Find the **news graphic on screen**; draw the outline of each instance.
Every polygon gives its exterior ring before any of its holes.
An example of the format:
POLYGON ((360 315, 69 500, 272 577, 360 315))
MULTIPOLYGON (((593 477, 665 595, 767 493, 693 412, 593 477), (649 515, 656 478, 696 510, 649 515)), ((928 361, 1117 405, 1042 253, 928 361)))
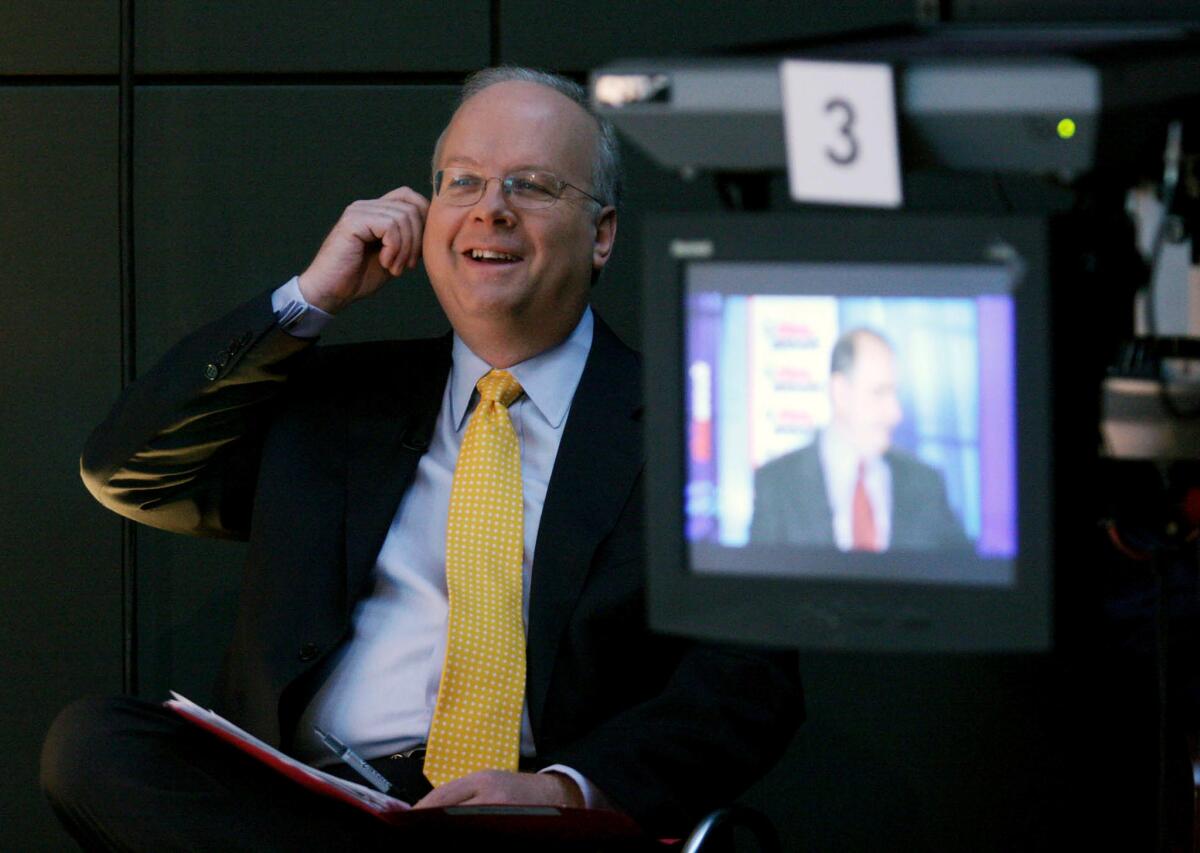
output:
POLYGON ((686 448, 685 533, 693 572, 1006 587, 1014 583, 1018 542, 1015 332, 1012 271, 995 264, 832 263, 717 261, 688 263, 684 278, 686 448))

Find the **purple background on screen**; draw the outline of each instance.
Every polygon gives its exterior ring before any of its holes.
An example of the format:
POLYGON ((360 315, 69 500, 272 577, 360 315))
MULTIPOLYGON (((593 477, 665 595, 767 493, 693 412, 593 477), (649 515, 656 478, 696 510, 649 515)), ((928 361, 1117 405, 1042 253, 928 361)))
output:
POLYGON ((978 297, 980 389, 980 426, 981 532, 976 551, 982 556, 1014 556, 1017 550, 1017 510, 1016 491, 1014 315, 1012 298, 1005 296, 978 297))

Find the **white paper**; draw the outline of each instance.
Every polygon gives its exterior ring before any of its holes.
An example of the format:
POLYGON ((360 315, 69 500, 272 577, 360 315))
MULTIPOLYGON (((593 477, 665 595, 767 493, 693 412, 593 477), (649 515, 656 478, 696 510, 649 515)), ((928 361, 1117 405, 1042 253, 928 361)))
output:
POLYGON ((795 201, 896 208, 903 203, 892 68, 885 64, 785 60, 780 68, 790 193, 795 201))
POLYGON ((322 780, 363 802, 376 811, 383 812, 410 809, 409 804, 380 792, 375 789, 340 778, 298 761, 257 738, 209 709, 205 709, 178 693, 171 691, 172 699, 164 703, 190 718, 207 723, 222 730, 242 742, 249 744, 310 777, 322 780))

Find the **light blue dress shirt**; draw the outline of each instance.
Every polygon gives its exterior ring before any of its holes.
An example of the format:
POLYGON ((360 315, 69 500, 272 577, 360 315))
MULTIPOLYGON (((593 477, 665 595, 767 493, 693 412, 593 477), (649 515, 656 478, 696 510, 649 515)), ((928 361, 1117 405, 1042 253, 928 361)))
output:
MULTIPOLYGON (((430 446, 420 461, 412 484, 401 500, 374 566, 372 592, 355 607, 351 637, 298 723, 295 746, 298 757, 317 766, 335 760, 313 733, 314 725, 333 734, 368 759, 403 751, 425 742, 435 706, 445 649, 448 609, 445 575, 445 536, 451 481, 468 417, 479 397, 474 384, 492 368, 454 335, 451 367, 430 446)), ((509 409, 520 447, 524 506, 523 608, 526 625, 535 546, 546 492, 572 400, 591 346, 594 320, 589 306, 568 338, 554 348, 508 368, 525 392, 509 409)), ((316 337, 333 317, 304 301, 295 277, 273 294, 273 305, 284 329, 299 337, 316 337)), ((589 808, 607 805, 602 793, 572 768, 558 766, 550 768, 570 776, 581 788, 589 808)), ((536 754, 527 706, 522 712, 521 755, 536 754)))

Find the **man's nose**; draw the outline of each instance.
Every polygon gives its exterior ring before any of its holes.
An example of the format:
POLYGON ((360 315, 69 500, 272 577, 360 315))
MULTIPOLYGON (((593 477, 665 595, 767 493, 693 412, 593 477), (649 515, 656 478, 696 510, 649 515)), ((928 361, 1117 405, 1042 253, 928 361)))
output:
POLYGON ((514 217, 511 203, 508 196, 505 192, 502 178, 494 177, 486 179, 481 197, 473 207, 473 214, 482 220, 512 222, 514 217))

